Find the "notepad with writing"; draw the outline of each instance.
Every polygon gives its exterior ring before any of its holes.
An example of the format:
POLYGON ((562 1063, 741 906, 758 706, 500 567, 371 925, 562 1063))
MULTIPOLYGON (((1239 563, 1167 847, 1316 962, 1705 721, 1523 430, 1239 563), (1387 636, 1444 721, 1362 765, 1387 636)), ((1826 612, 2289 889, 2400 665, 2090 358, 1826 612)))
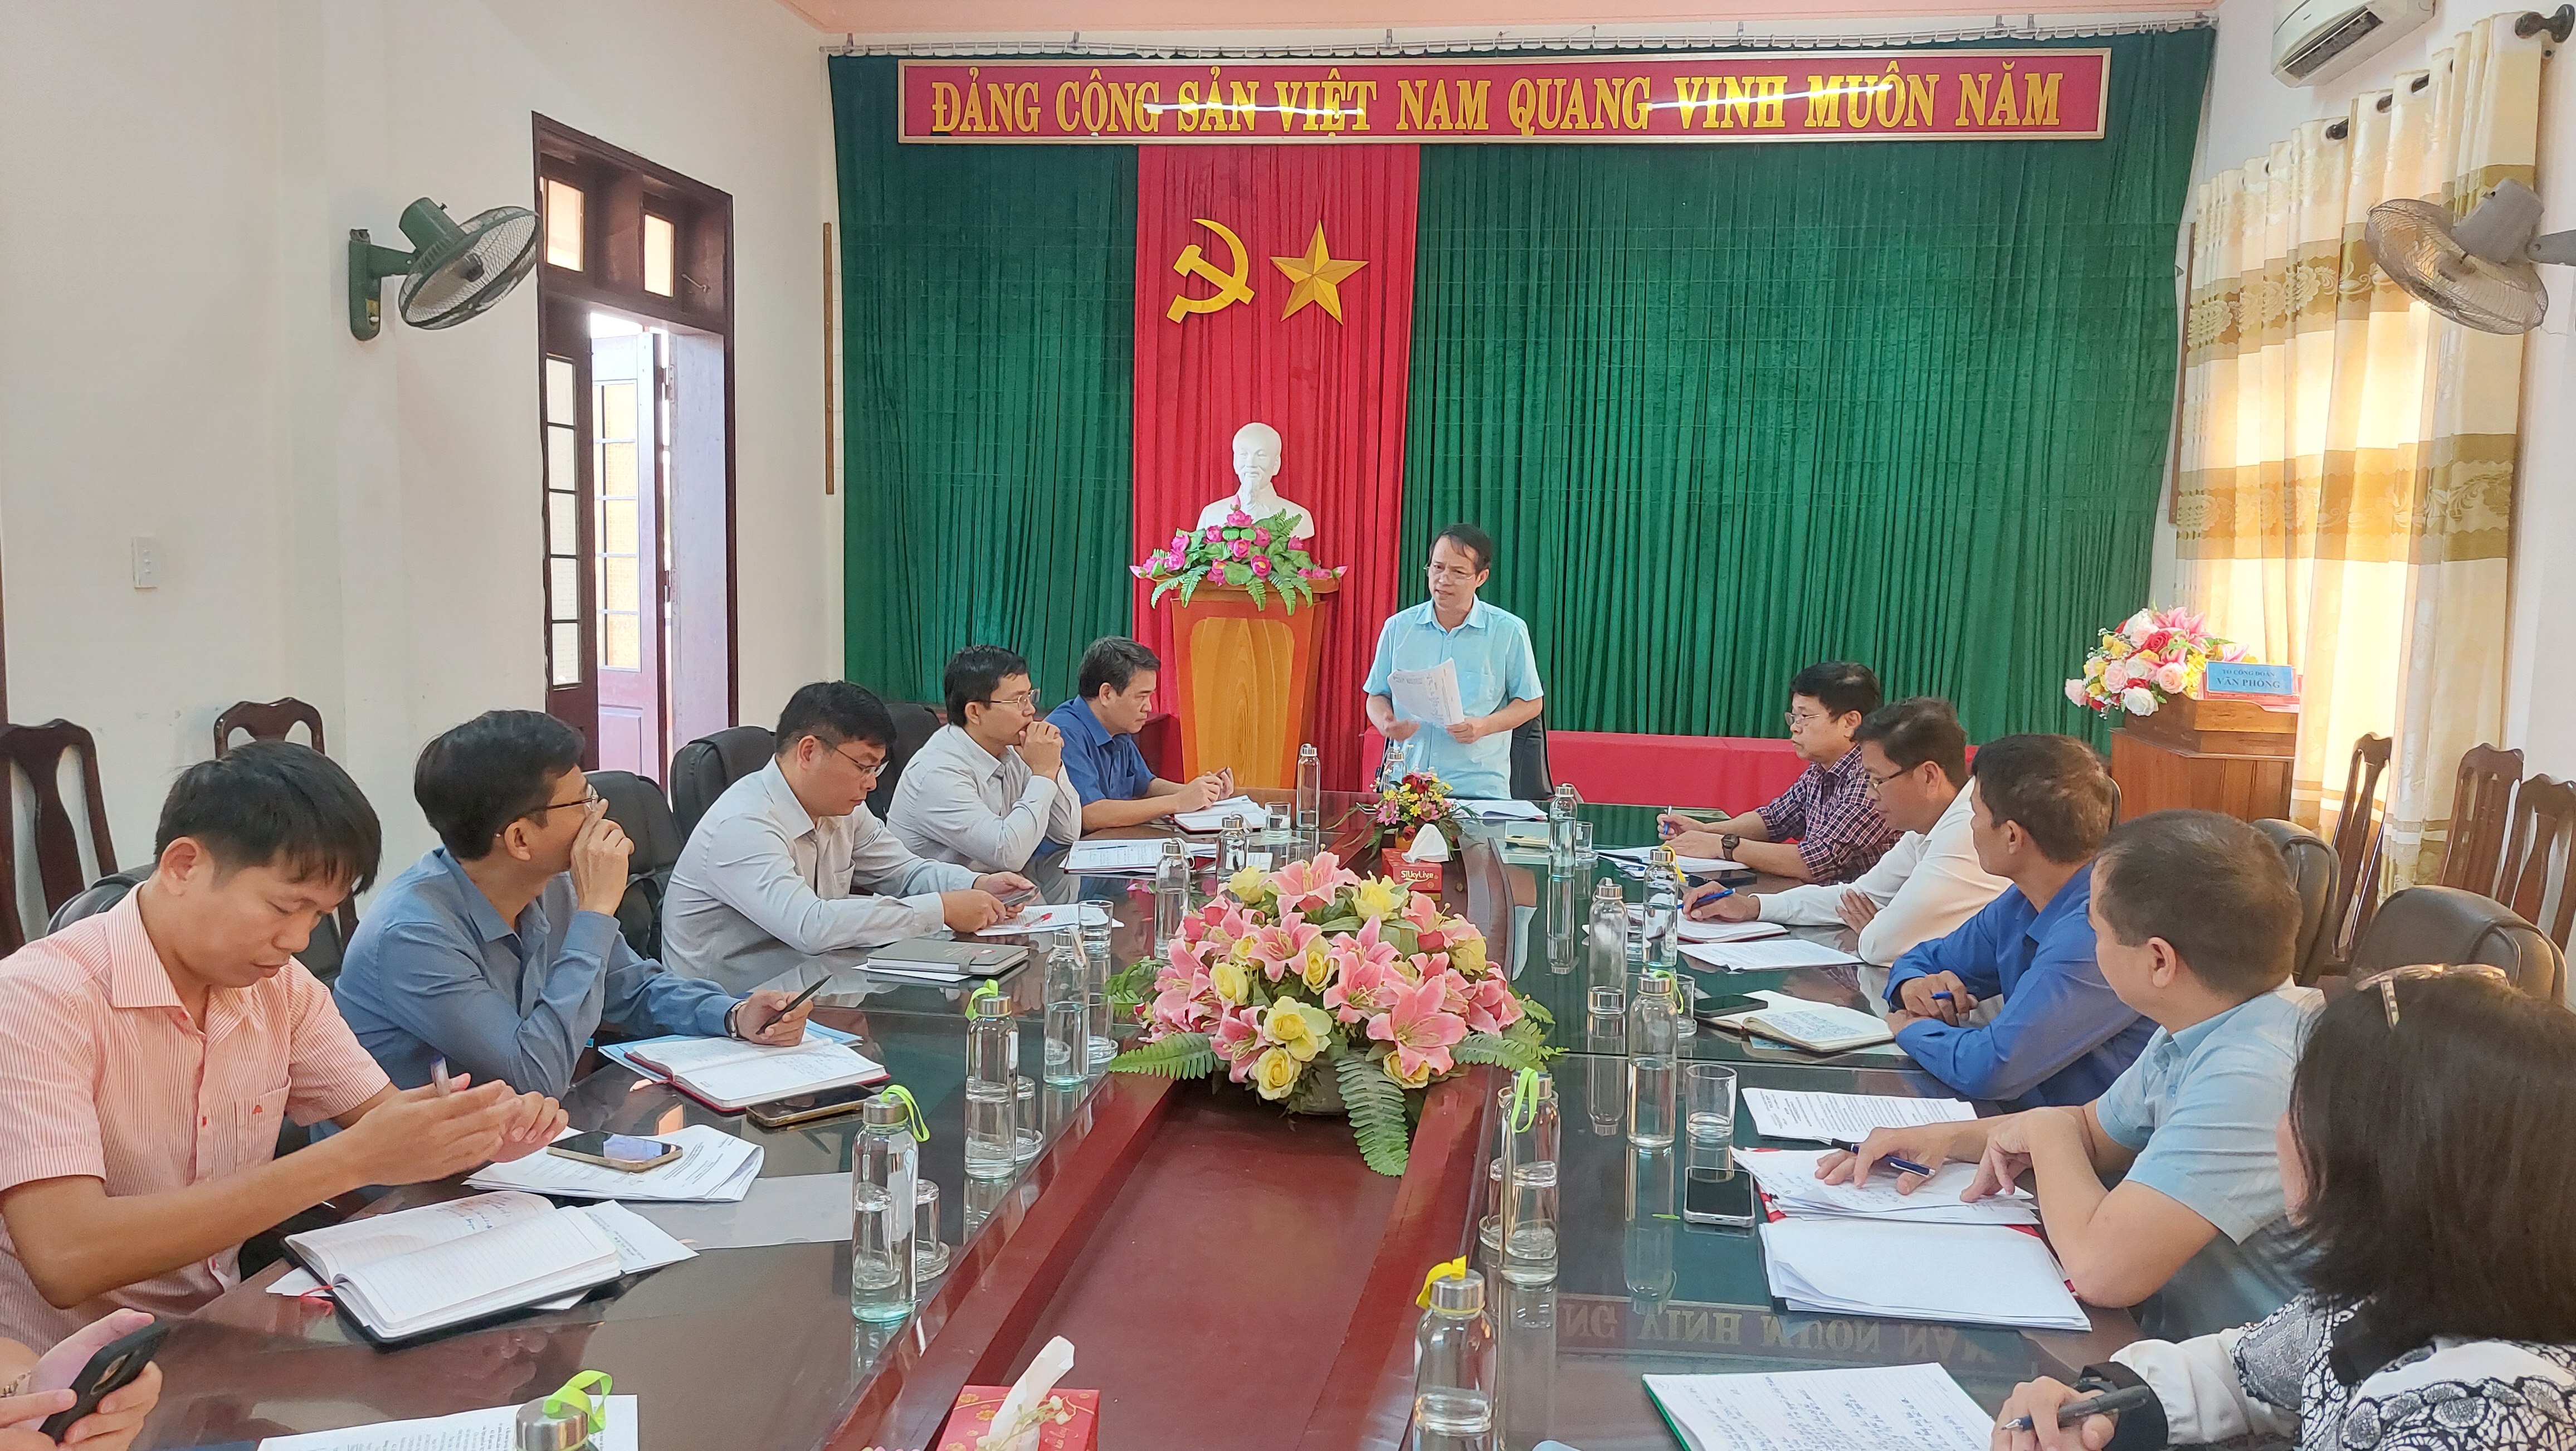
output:
POLYGON ((765 1047, 728 1038, 663 1039, 632 1049, 634 1058, 668 1079, 676 1087, 716 1109, 729 1112, 791 1096, 850 1085, 881 1082, 890 1076, 884 1068, 840 1043, 808 1042, 791 1047, 765 1047))
POLYGON ((1692 1451, 1728 1451, 1756 1447, 1769 1451, 1985 1451, 1994 1422, 1939 1364, 1746 1374, 1643 1376, 1646 1389, 1678 1439, 1692 1451))
POLYGON ((1740 1015, 1735 1019, 1747 1032, 1816 1053, 1833 1053, 1892 1041, 1893 1035, 1884 1020, 1875 1015, 1830 1004, 1801 1002, 1793 1006, 1774 1005, 1740 1015))
POLYGON ((614 1280, 624 1273, 616 1240, 583 1209, 557 1208, 538 1195, 506 1191, 355 1220, 289 1237, 284 1244, 371 1338, 396 1341, 549 1301, 614 1280))

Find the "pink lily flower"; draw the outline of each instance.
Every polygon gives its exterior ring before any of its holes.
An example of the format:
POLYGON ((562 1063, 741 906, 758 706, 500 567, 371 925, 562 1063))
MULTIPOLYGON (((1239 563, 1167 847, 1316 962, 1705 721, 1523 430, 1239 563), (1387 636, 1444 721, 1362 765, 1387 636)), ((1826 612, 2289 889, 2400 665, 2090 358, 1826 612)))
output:
POLYGON ((1470 1029, 1477 1032, 1500 1033, 1524 1017, 1524 1010, 1498 974, 1479 981, 1469 992, 1465 1019, 1470 1029))
POLYGON ((1393 1044, 1401 1078, 1419 1077, 1427 1066, 1431 1073, 1447 1073, 1454 1064, 1449 1050, 1467 1034, 1465 1021, 1442 1010, 1443 991, 1438 983, 1427 983, 1398 991, 1387 1011, 1369 1018, 1367 1031, 1371 1039, 1393 1044))
POLYGON ((1252 954, 1271 982, 1276 983, 1301 964, 1307 947, 1322 935, 1319 929, 1296 922, 1283 921, 1280 925, 1259 927, 1252 934, 1252 954))
POLYGON ((1259 1035, 1259 1011, 1248 1006, 1227 1011, 1216 1025, 1212 1038, 1212 1047, 1218 1057, 1229 1065, 1229 1077, 1235 1083, 1245 1082, 1262 1048, 1259 1035))

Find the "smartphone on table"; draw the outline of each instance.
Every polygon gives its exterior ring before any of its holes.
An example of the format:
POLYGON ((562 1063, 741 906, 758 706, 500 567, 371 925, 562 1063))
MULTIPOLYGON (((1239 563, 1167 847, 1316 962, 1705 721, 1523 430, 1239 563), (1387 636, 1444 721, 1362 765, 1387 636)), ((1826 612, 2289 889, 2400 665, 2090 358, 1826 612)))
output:
POLYGON ((1752 1175, 1734 1165, 1730 1154, 1723 1166, 1692 1164, 1686 1170, 1683 1188, 1683 1218, 1686 1223, 1741 1228, 1752 1226, 1756 1215, 1756 1195, 1752 1175))
POLYGON ((748 1119, 759 1128, 770 1130, 840 1116, 856 1111, 875 1095, 876 1088, 868 1085, 846 1085, 841 1087, 792 1096, 752 1107, 747 1112, 748 1119))
POLYGON ((136 1380, 150 1363, 156 1349, 171 1329, 171 1322, 160 1319, 113 1342, 94 1353, 70 1386, 76 1396, 75 1405, 44 1420, 39 1434, 56 1443, 78 1422, 95 1413, 102 1399, 136 1380))
POLYGON ((673 1161, 681 1156, 682 1148, 663 1141, 647 1138, 592 1132, 577 1134, 558 1140, 549 1146, 548 1152, 557 1156, 622 1172, 639 1173, 673 1161))
POLYGON ((1737 1027, 1741 1025, 1731 1022, 1732 1016, 1762 1008, 1768 1005, 1766 1000, 1745 994, 1714 994, 1700 996, 1694 1004, 1694 1018, 1713 1027, 1737 1027))

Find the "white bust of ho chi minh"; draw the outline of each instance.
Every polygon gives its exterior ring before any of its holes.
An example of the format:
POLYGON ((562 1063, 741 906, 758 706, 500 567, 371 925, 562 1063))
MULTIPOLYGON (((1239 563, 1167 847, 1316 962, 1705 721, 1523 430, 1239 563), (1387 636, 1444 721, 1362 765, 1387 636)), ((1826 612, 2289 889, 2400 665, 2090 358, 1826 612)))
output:
POLYGON ((1311 511, 1278 495, 1271 485, 1281 463, 1281 436, 1269 425, 1257 421, 1245 424, 1233 437, 1233 466, 1240 485, 1235 493, 1208 505, 1199 516, 1197 528, 1224 525, 1230 512, 1239 509, 1257 521, 1283 513, 1293 515, 1298 521, 1291 538, 1310 539, 1315 535, 1315 522, 1311 511))

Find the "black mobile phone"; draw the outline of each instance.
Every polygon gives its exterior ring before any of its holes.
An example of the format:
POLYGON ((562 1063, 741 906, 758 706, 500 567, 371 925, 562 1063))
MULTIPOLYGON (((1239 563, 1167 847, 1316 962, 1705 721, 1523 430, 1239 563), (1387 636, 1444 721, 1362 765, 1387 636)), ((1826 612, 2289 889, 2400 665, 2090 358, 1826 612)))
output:
POLYGON ((549 1154, 622 1172, 642 1172, 677 1159, 683 1152, 678 1146, 654 1139, 590 1132, 575 1134, 556 1141, 548 1147, 549 1154))
POLYGON ((1702 995, 1696 1001, 1693 1015, 1698 1020, 1715 1026, 1724 1025, 1723 1020, 1733 1015, 1766 1006, 1766 1000, 1743 994, 1702 995))
POLYGON ((854 1112, 876 1094, 876 1088, 866 1085, 846 1085, 837 1088, 787 1097, 749 1108, 747 1116, 754 1125, 764 1129, 775 1129, 854 1112))
POLYGON ((1736 1227, 1750 1226, 1755 1216, 1755 1193, 1752 1175, 1742 1170, 1692 1167, 1684 1177, 1683 1217, 1686 1222, 1736 1227))
POLYGON ((50 1441, 59 1441, 73 1426, 96 1411, 100 1401, 138 1378, 172 1325, 164 1319, 129 1334, 98 1350, 80 1371, 71 1388, 77 1396, 74 1406, 47 1419, 39 1430, 50 1441))

